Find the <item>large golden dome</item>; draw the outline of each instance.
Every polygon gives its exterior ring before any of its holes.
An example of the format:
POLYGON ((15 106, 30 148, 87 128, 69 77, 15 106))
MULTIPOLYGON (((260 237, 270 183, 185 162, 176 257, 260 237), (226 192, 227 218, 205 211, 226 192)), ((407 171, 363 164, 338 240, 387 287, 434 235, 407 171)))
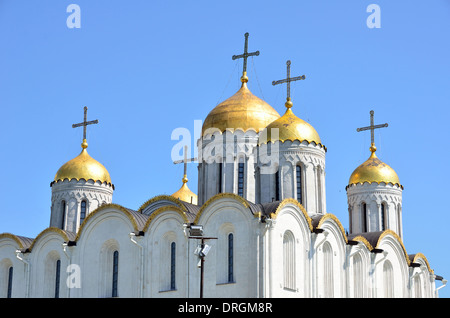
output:
POLYGON ((350 177, 349 181, 349 185, 367 182, 370 183, 374 182, 379 184, 379 183, 383 182, 387 184, 390 183, 402 187, 399 180, 397 173, 388 165, 383 162, 375 155, 376 148, 373 144, 370 149, 372 153, 368 159, 354 170, 350 177))
POLYGON ((319 136, 317 132, 310 124, 303 120, 299 118, 291 111, 292 103, 289 97, 285 105, 287 109, 284 115, 271 123, 266 127, 267 131, 267 140, 263 140, 264 136, 259 137, 261 138, 260 143, 280 141, 283 142, 287 140, 294 141, 294 140, 305 141, 305 140, 309 143, 314 142, 317 144, 322 144, 319 136), (278 138, 276 138, 276 134, 272 135, 272 129, 278 129, 278 138))
POLYGON ((86 149, 88 145, 87 144, 86 140, 83 140, 82 147, 83 148, 81 152, 78 156, 64 164, 57 172, 54 179, 55 182, 61 181, 65 179, 71 180, 72 179, 80 180, 81 179, 87 180, 91 179, 95 181, 105 182, 111 185, 111 179, 109 173, 103 165, 91 157, 88 153, 86 149))
POLYGON ((248 80, 245 73, 241 79, 242 85, 240 89, 235 94, 218 105, 208 114, 203 124, 202 131, 202 135, 205 135, 206 130, 210 128, 215 128, 223 132, 228 128, 236 130, 239 129, 246 131, 251 129, 259 132, 276 119, 280 117, 277 111, 264 101, 251 93, 247 86, 247 82, 248 80))

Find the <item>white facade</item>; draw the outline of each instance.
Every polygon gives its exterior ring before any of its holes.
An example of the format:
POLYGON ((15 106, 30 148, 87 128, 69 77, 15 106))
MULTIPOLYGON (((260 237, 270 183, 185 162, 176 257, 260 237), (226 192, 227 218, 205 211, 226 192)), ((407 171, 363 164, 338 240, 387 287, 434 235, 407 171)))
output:
POLYGON ((202 158, 199 162, 199 205, 181 201, 171 196, 161 195, 148 200, 136 211, 112 203, 113 185, 81 180, 63 181, 52 184, 52 207, 50 226, 33 239, 6 233, 0 235, 0 297, 159 297, 196 298, 200 296, 200 274, 198 253, 194 253, 201 241, 189 237, 190 225, 202 225, 206 242, 211 248, 205 259, 203 291, 204 297, 241 298, 305 297, 318 298, 339 297, 437 297, 435 280, 441 278, 435 275, 422 253, 408 255, 402 241, 401 212, 402 188, 388 184, 360 184, 347 186, 350 220, 350 234, 346 234, 339 220, 333 215, 326 212, 325 179, 325 147, 313 143, 289 141, 275 143, 258 145, 258 135, 253 131, 243 132, 238 130, 224 135, 219 133, 198 143, 202 158), (363 203, 367 205, 364 223, 361 207, 363 203), (229 142, 223 142, 222 136, 229 136, 229 142), (82 216, 82 201, 86 206, 82 216))
POLYGON ((59 285, 59 297, 113 297, 113 252, 118 251, 117 297, 199 297, 200 279, 199 258, 193 253, 198 244, 198 239, 189 239, 187 225, 193 222, 204 226, 204 236, 218 238, 206 241, 212 247, 204 262, 204 297, 211 297, 410 297, 435 297, 435 276, 423 254, 408 255, 398 235, 389 230, 376 233, 367 239, 361 236, 347 237, 340 222, 331 214, 315 215, 312 219, 298 202, 289 198, 275 204, 255 205, 235 195, 226 193, 213 196, 200 209, 168 196, 157 196, 138 211, 133 211, 114 204, 106 204, 91 213, 76 235, 56 228, 47 228, 34 241, 8 234, 0 234, 0 295, 6 298, 8 291, 8 268, 13 267, 11 297, 55 297, 56 281, 56 262, 60 260, 59 285), (233 236, 232 259, 230 264, 229 236, 233 236))
POLYGON ((114 186, 105 182, 80 179, 81 180, 72 179, 70 180, 67 179, 51 183, 52 190, 50 227, 55 227, 63 229, 70 232, 76 232, 79 228, 82 222, 88 215, 90 211, 93 211, 103 204, 111 203, 114 186))
POLYGON ((226 130, 223 134, 217 130, 210 129, 203 137, 198 140, 198 152, 200 157, 199 164, 199 176, 198 191, 198 203, 201 205, 216 194, 225 192, 237 194, 252 202, 256 201, 256 181, 255 169, 257 158, 255 155, 258 143, 258 135, 253 129, 245 132, 239 129, 235 130, 226 130), (239 184, 240 176, 244 182, 239 184))
POLYGON ((301 142, 297 140, 293 141, 288 141, 282 142, 276 141, 275 143, 263 144, 258 148, 258 166, 256 171, 259 181, 257 188, 257 203, 265 203, 273 201, 280 201, 286 198, 294 198, 298 200, 311 215, 318 213, 322 214, 326 213, 325 176, 325 148, 321 145, 304 141, 301 142))
POLYGON ((350 221, 350 233, 356 233, 382 231, 389 229, 395 232, 401 237, 403 236, 402 231, 402 186, 382 183, 379 184, 375 182, 371 183, 366 183, 362 184, 353 184, 347 187, 347 192, 350 221))

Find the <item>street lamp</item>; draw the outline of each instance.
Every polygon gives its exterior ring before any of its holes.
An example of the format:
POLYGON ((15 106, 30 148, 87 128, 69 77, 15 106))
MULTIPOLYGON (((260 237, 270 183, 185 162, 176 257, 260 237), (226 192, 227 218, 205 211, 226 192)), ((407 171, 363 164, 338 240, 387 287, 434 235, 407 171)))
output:
POLYGON ((204 272, 204 264, 205 258, 209 251, 210 251, 211 247, 210 245, 205 244, 205 240, 214 239, 218 239, 214 237, 204 237, 203 234, 203 226, 201 225, 191 225, 189 226, 188 226, 190 230, 190 234, 189 239, 200 239, 201 241, 200 245, 197 248, 194 253, 196 255, 200 258, 200 268, 201 272, 200 279, 200 298, 203 298, 204 272))

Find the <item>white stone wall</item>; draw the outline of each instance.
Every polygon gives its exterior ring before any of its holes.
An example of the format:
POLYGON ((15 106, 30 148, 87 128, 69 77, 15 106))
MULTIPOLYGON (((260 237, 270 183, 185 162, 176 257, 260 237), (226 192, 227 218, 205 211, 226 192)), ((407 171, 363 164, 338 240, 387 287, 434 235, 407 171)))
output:
POLYGON ((86 210, 86 216, 103 204, 112 203, 113 187, 105 183, 95 182, 92 180, 85 181, 83 179, 79 181, 73 179, 69 181, 67 179, 52 184, 52 198, 50 227, 57 227, 72 232, 77 232, 80 225, 80 217, 81 203, 84 199, 87 203, 86 210), (63 200, 65 203, 65 207, 64 216, 62 212, 63 206, 63 200))
POLYGON ((363 184, 352 185, 347 188, 347 194, 350 219, 350 233, 360 233, 364 231, 363 223, 364 219, 362 212, 362 203, 366 203, 367 213, 366 219, 368 232, 383 231, 382 223, 383 219, 385 223, 384 230, 388 229, 392 230, 402 237, 402 189, 397 185, 381 183, 365 183, 363 184), (385 215, 382 219, 381 212, 381 206, 383 203, 385 207, 385 215))
POLYGON ((7 237, 0 239, 0 297, 3 298, 7 297, 8 281, 9 268, 13 266, 12 295, 13 298, 22 298, 28 296, 29 282, 28 278, 29 276, 28 271, 27 273, 28 268, 26 264, 27 260, 20 261, 16 256, 16 252, 19 248, 18 244, 14 240, 7 237))
POLYGON ((276 199, 275 179, 276 175, 275 173, 278 169, 280 200, 291 198, 297 199, 297 190, 296 167, 298 164, 301 168, 302 200, 302 204, 310 214, 322 214, 326 213, 325 174, 325 152, 324 148, 314 143, 286 141, 282 143, 278 142, 269 145, 265 144, 261 145, 259 150, 258 175, 260 182, 257 187, 256 203, 266 203, 276 199), (274 164, 274 169, 267 169, 274 164))
MULTIPOLYGON (((361 240, 355 245, 348 244, 342 225, 332 214, 324 214, 313 230, 311 220, 294 202, 285 202, 275 215, 263 222, 246 207, 244 202, 231 195, 222 195, 213 199, 200 212, 197 222, 204 226, 204 236, 217 238, 206 241, 212 247, 205 260, 204 297, 241 298, 310 297, 434 297, 434 276, 423 257, 418 258, 419 267, 411 267, 403 245, 394 232, 385 232, 380 238, 376 248, 383 253, 375 253, 361 240), (233 232, 234 242, 234 279, 231 283, 227 281, 226 236, 233 232), (391 273, 385 269, 391 266, 391 273)), ((197 266, 199 258, 193 253, 199 242, 195 239, 189 239, 185 230, 186 218, 178 207, 159 209, 152 213, 143 231, 144 235, 129 235, 136 232, 136 224, 129 212, 111 205, 94 212, 80 229, 74 246, 64 246, 67 238, 56 229, 50 228, 43 231, 34 241, 29 251, 15 255, 20 245, 9 235, 0 235, 0 297, 6 297, 7 267, 14 266, 13 297, 52 297, 55 286, 55 261, 61 259, 60 297, 111 297, 112 285, 112 255, 115 250, 119 251, 118 280, 118 297, 172 297, 195 298, 199 297, 200 270, 197 266), (176 289, 170 289, 170 246, 172 242, 176 242, 176 289), (70 289, 66 283, 69 277, 76 283, 70 289)))
POLYGON ((244 165, 244 178, 243 197, 251 202, 255 202, 255 149, 257 146, 258 137, 256 132, 252 130, 245 132, 239 129, 234 131, 230 129, 222 134, 218 131, 213 134, 209 134, 198 140, 199 165, 198 202, 200 206, 216 194, 224 192, 238 194, 238 166, 241 161, 244 165))

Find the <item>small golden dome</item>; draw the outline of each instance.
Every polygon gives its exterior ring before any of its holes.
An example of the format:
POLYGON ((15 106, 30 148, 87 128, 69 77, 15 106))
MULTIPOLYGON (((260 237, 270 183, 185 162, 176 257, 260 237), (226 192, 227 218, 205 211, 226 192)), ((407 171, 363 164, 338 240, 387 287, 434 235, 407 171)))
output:
POLYGON ((208 114, 203 124, 202 131, 203 136, 208 128, 217 128, 220 132, 224 132, 227 128, 234 129, 241 129, 245 131, 252 129, 258 132, 276 119, 280 117, 277 111, 264 101, 251 93, 247 86, 248 79, 245 73, 241 78, 242 86, 235 94, 218 105, 208 114))
POLYGON ((183 180, 182 178, 183 184, 180 189, 176 192, 172 194, 172 196, 180 200, 185 202, 194 204, 196 205, 198 201, 197 196, 197 195, 190 190, 187 185, 188 180, 186 175, 184 175, 183 180))
POLYGON ((271 123, 266 127, 267 131, 267 140, 260 140, 260 143, 273 142, 278 140, 283 142, 287 140, 294 141, 294 140, 305 141, 305 139, 309 143, 314 142, 322 145, 321 140, 317 132, 310 124, 303 120, 299 118, 292 112, 291 108, 293 104, 289 97, 285 105, 287 109, 284 115, 271 123), (275 133, 273 138, 271 134, 273 128, 278 128, 278 138, 277 140, 275 133))
POLYGON ((354 170, 350 177, 349 181, 349 185, 367 182, 370 183, 374 182, 379 184, 379 183, 383 182, 387 184, 390 183, 402 187, 399 180, 397 173, 388 165, 383 162, 375 155, 376 147, 372 144, 370 149, 372 153, 368 159, 354 170))
POLYGON ((71 180, 72 179, 80 180, 81 179, 87 180, 91 179, 95 181, 105 182, 111 185, 111 181, 109 173, 103 165, 94 159, 88 154, 86 149, 88 145, 84 138, 82 145, 82 151, 78 156, 71 160, 66 163, 58 170, 54 179, 55 182, 61 181, 65 179, 71 180))

